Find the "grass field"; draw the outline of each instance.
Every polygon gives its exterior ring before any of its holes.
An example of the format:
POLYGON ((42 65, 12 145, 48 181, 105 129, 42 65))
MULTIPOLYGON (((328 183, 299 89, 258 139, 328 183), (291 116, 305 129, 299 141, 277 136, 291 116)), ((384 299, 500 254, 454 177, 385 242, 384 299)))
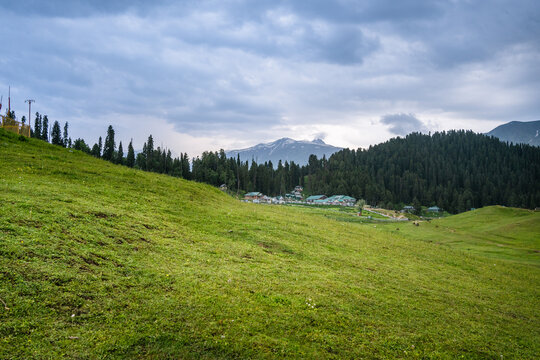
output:
POLYGON ((209 186, 117 166, 84 154, 31 139, 25 141, 0 131, 0 359, 184 358, 188 359, 241 358, 347 358, 536 359, 540 353, 540 309, 539 214, 517 209, 488 208, 414 226, 409 223, 362 222, 346 212, 330 216, 322 210, 291 207, 254 205, 240 202, 209 186))

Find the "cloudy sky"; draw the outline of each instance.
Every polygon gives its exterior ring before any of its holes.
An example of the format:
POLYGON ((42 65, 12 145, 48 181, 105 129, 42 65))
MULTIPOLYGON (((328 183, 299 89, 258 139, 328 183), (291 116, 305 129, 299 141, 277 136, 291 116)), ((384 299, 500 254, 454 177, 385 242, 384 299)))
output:
POLYGON ((297 139, 322 138, 333 145, 353 148, 364 147, 413 131, 433 131, 461 128, 484 132, 511 120, 527 121, 540 119, 540 1, 536 0, 399 0, 312 0, 284 1, 274 0, 108 1, 0 0, 0 93, 6 98, 11 84, 12 106, 19 118, 29 111, 24 99, 35 99, 32 110, 48 115, 51 120, 69 121, 72 138, 82 137, 93 145, 111 123, 123 143, 133 138, 135 147, 140 148, 149 134, 153 134, 157 144, 194 156, 205 150, 241 148, 287 136, 297 139))

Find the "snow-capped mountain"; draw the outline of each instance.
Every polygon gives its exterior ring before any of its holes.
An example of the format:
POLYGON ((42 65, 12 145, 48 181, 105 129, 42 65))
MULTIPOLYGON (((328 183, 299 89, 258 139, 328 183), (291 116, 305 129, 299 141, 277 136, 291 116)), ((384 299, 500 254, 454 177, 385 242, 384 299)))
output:
POLYGON ((320 158, 325 154, 327 158, 334 153, 342 149, 325 143, 320 139, 316 139, 312 141, 300 141, 288 138, 283 138, 273 142, 261 144, 245 149, 226 151, 226 156, 236 158, 239 154, 241 161, 249 161, 254 160, 258 163, 262 163, 271 161, 275 168, 281 159, 283 164, 287 161, 302 165, 307 164, 310 155, 313 154, 320 158))
POLYGON ((540 120, 535 121, 525 122, 514 121, 501 125, 487 133, 487 135, 491 135, 496 137, 503 141, 515 143, 522 143, 535 146, 540 146, 540 120))

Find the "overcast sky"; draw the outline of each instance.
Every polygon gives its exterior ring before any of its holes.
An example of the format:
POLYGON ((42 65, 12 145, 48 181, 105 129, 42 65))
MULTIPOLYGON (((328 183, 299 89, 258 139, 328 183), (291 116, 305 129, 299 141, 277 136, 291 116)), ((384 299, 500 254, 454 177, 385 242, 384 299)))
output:
POLYGON ((283 137, 299 139, 321 138, 332 145, 355 148, 368 146, 413 131, 433 131, 464 128, 484 133, 509 120, 527 121, 540 119, 540 0, 364 1, 343 0, 285 1, 272 0, 110 1, 0 0, 0 93, 6 98, 11 84, 12 106, 19 118, 29 111, 24 99, 35 99, 32 110, 48 115, 50 120, 69 121, 71 137, 82 137, 92 145, 111 123, 124 143, 133 137, 135 149, 140 147, 150 133, 158 144, 192 156, 208 150, 241 148, 283 137))

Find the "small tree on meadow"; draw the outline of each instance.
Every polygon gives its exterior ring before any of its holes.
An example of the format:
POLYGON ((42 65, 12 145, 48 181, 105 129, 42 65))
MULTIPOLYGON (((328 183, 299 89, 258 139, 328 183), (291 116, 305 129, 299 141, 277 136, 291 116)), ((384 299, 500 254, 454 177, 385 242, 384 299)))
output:
POLYGON ((120 141, 117 153, 116 160, 115 162, 118 164, 119 164, 123 165, 124 161, 123 155, 124 157, 122 142, 120 141))
POLYGON ((63 135, 63 145, 64 147, 68 147, 69 143, 68 128, 68 122, 66 122, 64 126, 63 135))
POLYGON ((103 147, 102 138, 100 135, 98 142, 98 151, 99 149, 97 156, 97 157, 101 157, 103 147))
POLYGON ((61 130, 58 121, 55 121, 52 128, 51 137, 51 143, 55 145, 59 145, 63 147, 64 143, 61 136, 61 130))
POLYGON ((366 204, 366 201, 364 199, 360 199, 356 202, 356 206, 357 208, 359 213, 361 213, 363 209, 366 204))
POLYGON ((132 140, 131 140, 128 146, 128 151, 126 161, 126 165, 129 167, 134 167, 135 163, 135 156, 133 147, 132 142, 132 140))
POLYGON ((42 134, 42 119, 40 114, 38 113, 40 112, 36 112, 35 114, 34 133, 34 138, 36 138, 40 139, 42 134))
POLYGON ((41 133, 41 139, 47 141, 49 140, 48 133, 48 119, 47 115, 44 115, 43 117, 41 133))
POLYGON ((112 126, 110 124, 107 131, 107 134, 104 145, 103 152, 103 156, 102 154, 103 159, 110 161, 113 161, 114 159, 115 142, 114 138, 115 134, 112 126))

